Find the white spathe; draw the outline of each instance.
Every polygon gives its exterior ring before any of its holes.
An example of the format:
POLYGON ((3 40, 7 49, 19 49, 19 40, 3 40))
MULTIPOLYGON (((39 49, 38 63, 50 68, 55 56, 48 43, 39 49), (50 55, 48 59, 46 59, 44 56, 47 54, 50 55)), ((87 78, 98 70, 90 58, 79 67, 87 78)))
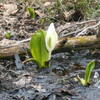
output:
POLYGON ((47 50, 50 52, 52 52, 52 51, 55 47, 56 44, 58 40, 58 35, 55 29, 54 24, 55 23, 51 23, 49 27, 48 28, 45 40, 47 50))

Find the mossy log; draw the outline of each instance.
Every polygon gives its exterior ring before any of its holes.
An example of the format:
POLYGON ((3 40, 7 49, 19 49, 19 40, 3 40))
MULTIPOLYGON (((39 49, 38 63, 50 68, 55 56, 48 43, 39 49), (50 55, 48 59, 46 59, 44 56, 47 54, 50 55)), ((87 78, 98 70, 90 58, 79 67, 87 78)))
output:
POLYGON ((82 36, 69 38, 65 37, 66 38, 62 38, 62 41, 58 43, 54 51, 53 50, 54 53, 65 52, 70 52, 72 50, 76 50, 91 49, 96 49, 94 48, 100 49, 100 38, 96 38, 98 37, 95 35, 91 35, 93 36, 82 36), (63 40, 68 40, 64 43, 63 47, 61 44, 65 41, 63 40))
MULTIPOLYGON (((100 48, 100 38, 96 38, 98 37, 96 35, 93 35, 89 36, 83 36, 75 37, 67 38, 69 37, 64 37, 60 39, 59 40, 53 52, 53 53, 68 52, 72 50, 78 50, 87 49, 91 49, 100 48)), ((27 51, 28 49, 29 51, 29 45, 30 37, 29 39, 20 41, 7 40, 6 39, 4 43, 4 40, 0 41, 0 58, 12 56, 16 54, 16 53, 19 54, 26 53, 27 51), (6 45, 5 43, 6 41, 6 45)))

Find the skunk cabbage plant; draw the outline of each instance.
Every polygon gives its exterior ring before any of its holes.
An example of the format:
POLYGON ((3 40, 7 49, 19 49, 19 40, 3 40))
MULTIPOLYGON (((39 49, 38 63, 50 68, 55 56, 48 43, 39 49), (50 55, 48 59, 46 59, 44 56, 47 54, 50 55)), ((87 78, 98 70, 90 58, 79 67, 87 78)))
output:
POLYGON ((35 18, 36 16, 35 10, 33 8, 29 7, 28 6, 27 11, 28 11, 31 18, 35 18))
POLYGON ((30 41, 30 47, 31 53, 33 57, 34 61, 36 61, 36 62, 40 68, 43 68, 49 66, 48 64, 47 66, 47 61, 48 63, 51 58, 51 54, 53 50, 54 49, 56 44, 58 40, 58 36, 55 30, 54 24, 52 23, 51 23, 47 31, 47 32, 43 30, 39 30, 35 32, 30 41))
POLYGON ((83 86, 85 86, 89 84, 90 83, 90 79, 93 68, 94 70, 95 65, 95 61, 91 61, 87 64, 86 69, 84 79, 79 77, 78 75, 78 78, 79 80, 83 86))

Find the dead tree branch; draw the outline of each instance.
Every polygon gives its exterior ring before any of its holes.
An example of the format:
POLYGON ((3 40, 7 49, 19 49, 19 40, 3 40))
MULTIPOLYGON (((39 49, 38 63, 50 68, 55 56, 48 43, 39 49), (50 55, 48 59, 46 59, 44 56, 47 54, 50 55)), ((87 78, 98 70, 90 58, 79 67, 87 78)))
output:
MULTIPOLYGON (((95 35, 91 35, 93 36, 85 36, 75 37, 69 38, 65 37, 60 39, 56 46, 56 48, 55 48, 53 53, 64 52, 65 52, 69 51, 74 50, 89 49, 100 48, 100 38, 96 38, 98 37, 95 35)), ((19 41, 6 40, 8 39, 4 40, 3 39, 0 43, 0 58, 10 56, 12 56, 18 53, 19 54, 26 53, 27 50, 29 50, 29 44, 30 38, 25 40, 19 41), (7 43, 9 44, 3 45, 5 40, 6 44, 7 43)))
POLYGON ((84 28, 84 30, 77 34, 76 37, 86 34, 89 29, 93 29, 99 26, 100 26, 100 21, 95 25, 84 28))

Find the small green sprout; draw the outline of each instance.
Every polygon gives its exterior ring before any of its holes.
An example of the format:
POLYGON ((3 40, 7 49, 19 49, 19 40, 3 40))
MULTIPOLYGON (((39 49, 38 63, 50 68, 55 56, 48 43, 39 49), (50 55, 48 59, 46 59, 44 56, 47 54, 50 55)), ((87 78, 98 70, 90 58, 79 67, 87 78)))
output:
POLYGON ((30 47, 31 53, 33 57, 34 61, 36 61, 36 62, 40 68, 43 68, 48 66, 50 65, 46 62, 50 62, 49 61, 51 58, 51 54, 53 49, 54 49, 58 39, 58 36, 55 30, 54 25, 55 24, 51 23, 47 31, 47 32, 43 30, 39 30, 35 32, 30 41, 30 47))
POLYGON ((6 32, 5 34, 5 38, 8 39, 12 38, 11 37, 11 33, 10 32, 6 32))
POLYGON ((79 77, 80 76, 77 77, 79 81, 80 81, 83 86, 89 85, 90 83, 90 79, 93 68, 94 70, 95 65, 95 61, 93 61, 95 60, 91 61, 87 64, 85 74, 84 79, 79 77))
POLYGON ((35 10, 31 7, 28 7, 27 10, 28 11, 31 18, 35 18, 36 16, 35 10))

